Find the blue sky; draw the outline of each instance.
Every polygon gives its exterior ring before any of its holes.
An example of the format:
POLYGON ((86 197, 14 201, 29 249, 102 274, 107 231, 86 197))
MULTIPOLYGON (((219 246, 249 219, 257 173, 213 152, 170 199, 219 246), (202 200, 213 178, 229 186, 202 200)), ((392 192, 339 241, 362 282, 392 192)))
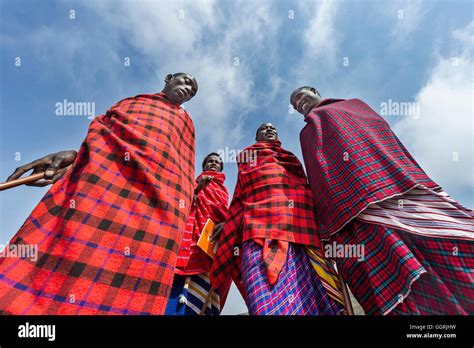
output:
MULTIPOLYGON (((380 1, 373 0, 317 1, 81 1, 58 1, 4 0, 0 6, 0 86, 0 176, 3 180, 18 166, 55 151, 79 148, 91 121, 85 116, 55 116, 55 104, 65 99, 75 102, 94 102, 97 115, 104 113, 108 107, 123 98, 137 94, 160 92, 166 73, 182 71, 191 73, 198 79, 200 88, 196 97, 185 105, 195 123, 197 171, 205 153, 222 149, 241 149, 253 143, 256 128, 263 122, 273 122, 279 130, 283 146, 301 157, 298 133, 304 125, 302 117, 289 111, 289 95, 295 87, 308 84, 316 86, 324 97, 361 98, 379 112, 383 101, 416 102, 420 110, 419 117, 389 115, 385 116, 397 134, 421 165, 448 193, 468 207, 473 207, 473 139, 472 122, 473 100, 473 9, 470 1, 380 1), (130 57, 130 66, 124 66, 125 57, 130 57), (15 66, 16 57, 21 58, 21 66, 15 66), (20 161, 14 160, 18 152, 22 156, 20 161)), ((6 244, 48 189, 21 187, 0 193, 0 243, 6 244)), ((245 311, 245 306, 234 288, 224 313, 238 313, 245 311)), ((225 172, 230 193, 235 186, 236 164, 227 162, 225 172)))

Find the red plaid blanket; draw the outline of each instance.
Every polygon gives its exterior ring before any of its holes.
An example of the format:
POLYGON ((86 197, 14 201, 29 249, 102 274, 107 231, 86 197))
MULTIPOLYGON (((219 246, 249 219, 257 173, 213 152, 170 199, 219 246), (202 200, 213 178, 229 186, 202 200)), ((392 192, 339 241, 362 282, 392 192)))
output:
POLYGON ((337 99, 326 99, 317 105, 305 118, 307 124, 301 132, 300 137, 303 155, 309 181, 315 197, 318 228, 322 240, 329 240, 329 236, 342 228, 370 204, 405 192, 418 185, 423 185, 429 188, 439 187, 425 173, 392 131, 386 121, 360 99, 343 100, 337 99))
POLYGON ((216 258, 211 269, 211 279, 215 288, 225 281, 231 275, 242 293, 240 265, 240 250, 243 242, 251 239, 257 241, 266 240, 270 243, 263 245, 269 247, 264 262, 270 281, 275 281, 278 274, 285 262, 289 243, 321 246, 316 231, 313 199, 301 163, 292 153, 283 149, 279 141, 272 142, 258 142, 242 151, 239 157, 238 166, 239 170, 238 179, 231 204, 229 208, 228 215, 220 240, 216 258), (278 247, 279 243, 271 243, 270 240, 283 241, 283 248, 278 247))
POLYGON ((224 222, 227 214, 228 192, 224 185, 225 177, 225 173, 210 171, 204 171, 196 180, 196 186, 204 175, 212 176, 213 180, 202 190, 199 193, 197 197, 193 202, 182 240, 176 266, 176 273, 182 275, 190 275, 209 272, 212 260, 197 244, 200 235, 208 219, 210 219, 216 224, 224 222))
POLYGON ((364 260, 359 260, 355 257, 336 258, 338 268, 354 295, 368 315, 401 314, 412 314, 431 315, 436 314, 465 315, 474 313, 474 292, 472 284, 472 271, 474 267, 473 250, 474 246, 472 241, 422 236, 379 224, 367 223, 356 218, 339 233, 335 234, 332 239, 339 245, 364 245, 365 251, 364 260))
POLYGON ((163 94, 133 96, 122 100, 92 122, 72 169, 50 189, 10 243, 36 245, 39 251, 38 260, 14 258, 5 258, 0 261, 0 308, 3 313, 24 314, 163 314, 172 284, 179 245, 191 204, 194 174, 194 127, 191 119, 183 109, 170 103, 163 94))

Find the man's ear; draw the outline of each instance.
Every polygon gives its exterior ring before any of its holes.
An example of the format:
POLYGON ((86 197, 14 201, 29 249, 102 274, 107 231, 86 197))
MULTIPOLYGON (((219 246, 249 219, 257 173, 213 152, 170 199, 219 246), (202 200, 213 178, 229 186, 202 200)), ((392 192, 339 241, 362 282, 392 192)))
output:
POLYGON ((173 79, 173 75, 172 74, 168 74, 165 78, 165 83, 168 83, 173 79))

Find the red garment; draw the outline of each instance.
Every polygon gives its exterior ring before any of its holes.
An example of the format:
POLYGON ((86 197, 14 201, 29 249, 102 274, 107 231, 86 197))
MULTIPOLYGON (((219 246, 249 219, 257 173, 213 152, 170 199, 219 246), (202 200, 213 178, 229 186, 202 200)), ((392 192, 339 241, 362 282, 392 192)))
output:
POLYGON ((228 192, 224 185, 225 177, 224 173, 212 171, 204 171, 196 180, 196 187, 203 175, 213 176, 213 179, 204 189, 199 192, 197 197, 192 204, 188 220, 181 244, 175 273, 181 275, 191 275, 209 272, 213 260, 196 244, 206 223, 209 218, 217 225, 225 220, 227 214, 228 192))
POLYGON ((386 121, 360 99, 343 100, 337 99, 325 99, 313 108, 305 118, 307 124, 299 134, 308 178, 315 198, 316 219, 321 240, 329 240, 330 235, 340 230, 370 204, 407 191, 419 185, 423 185, 429 188, 439 187, 425 173, 392 131, 386 121))
POLYGON ((214 286, 223 283, 231 275, 238 287, 242 291, 240 264, 240 249, 243 242, 251 239, 261 243, 262 238, 268 250, 263 253, 267 256, 263 261, 266 267, 269 282, 276 279, 286 258, 286 252, 288 248, 288 242, 299 244, 321 246, 317 235, 314 214, 314 202, 301 163, 292 153, 283 149, 279 141, 271 142, 258 142, 242 151, 239 157, 239 170, 238 179, 232 202, 229 208, 228 215, 220 240, 220 245, 215 259, 211 269, 211 280, 214 286))
POLYGON ((449 230, 473 230, 469 217, 471 212, 456 203, 446 209, 435 193, 439 187, 424 172, 392 131, 386 121, 366 104, 358 99, 344 100, 325 99, 309 112, 305 120, 307 124, 300 134, 302 148, 309 180, 315 197, 318 227, 323 239, 328 239, 336 245, 363 246, 362 258, 347 256, 336 258, 338 269, 367 314, 386 314, 392 312, 400 314, 472 314, 472 287, 473 241, 449 236, 449 230), (387 225, 389 211, 385 209, 374 213, 376 205, 387 206, 391 198, 398 215, 387 225), (424 189, 426 196, 424 201, 434 205, 422 204, 423 200, 420 196, 409 202, 414 189, 424 189), (432 236, 422 235, 429 229, 445 231, 444 235, 432 236), (420 230, 416 233, 404 228, 404 223, 420 230), (404 203, 398 207, 398 198, 404 203))
POLYGON ((92 122, 73 167, 65 176, 53 185, 13 238, 11 243, 37 245, 39 250, 38 259, 1 258, 0 263, 0 308, 3 313, 24 314, 164 314, 172 284, 179 245, 189 212, 192 197, 194 172, 194 126, 186 111, 171 103, 164 94, 134 96, 122 100, 92 122))
POLYGON ((468 240, 427 237, 402 230, 385 226, 381 224, 367 223, 356 218, 350 224, 334 235, 332 239, 336 245, 363 245, 365 249, 363 261, 353 257, 336 258, 338 270, 367 315, 401 314, 420 315, 474 315, 474 294, 472 278, 472 271, 474 267, 474 242, 468 240))
POLYGON ((279 274, 287 260, 287 256, 289 248, 289 242, 282 240, 267 239, 257 238, 252 239, 263 248, 262 253, 264 267, 266 271, 267 278, 270 285, 274 285, 278 279, 279 274))

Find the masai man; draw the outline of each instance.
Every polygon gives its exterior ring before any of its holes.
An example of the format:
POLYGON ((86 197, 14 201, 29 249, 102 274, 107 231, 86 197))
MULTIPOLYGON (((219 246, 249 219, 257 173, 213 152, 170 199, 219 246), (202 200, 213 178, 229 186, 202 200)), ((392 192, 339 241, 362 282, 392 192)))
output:
MULTIPOLYGON (((70 170, 53 185, 13 238, 11 244, 37 246, 39 253, 37 262, 26 258, 3 258, 0 262, 0 310, 5 313, 20 314, 163 314, 171 289, 179 246, 189 213, 194 186, 194 128, 192 120, 180 105, 193 97, 198 89, 197 80, 184 72, 166 76, 162 93, 140 95, 122 100, 92 122, 85 140, 70 170)), ((64 168, 74 156, 64 152, 57 155, 51 155, 17 169, 9 180, 16 178, 32 168, 38 171, 46 169, 47 181, 39 184, 46 184, 57 179, 58 169, 64 168)))
POLYGON ((203 172, 197 177, 192 206, 180 246, 172 289, 165 314, 172 315, 195 315, 199 314, 218 315, 222 309, 232 282, 229 281, 220 288, 215 290, 211 288, 209 273, 213 259, 198 246, 198 241, 209 219, 217 226, 223 223, 226 219, 228 203, 228 191, 224 185, 225 175, 222 171, 224 166, 222 159, 217 153, 211 153, 204 158, 202 165, 203 172))
POLYGON ((341 246, 364 246, 364 257, 344 255, 337 259, 338 267, 353 293, 367 314, 474 314, 474 293, 472 273, 474 268, 474 228, 472 211, 463 207, 451 198, 434 182, 429 178, 395 135, 385 120, 360 99, 323 99, 313 87, 302 87, 295 90, 290 97, 291 103, 298 112, 305 116, 306 125, 300 135, 301 145, 309 181, 314 194, 318 229, 321 239, 336 247, 341 246))
MULTIPOLYGON (((341 295, 337 283, 337 278, 329 263, 324 260, 316 227, 312 194, 302 166, 296 156, 282 148, 275 127, 268 122, 257 128, 256 143, 239 153, 238 168, 238 179, 226 221, 219 237, 219 247, 211 271, 211 279, 213 287, 219 287, 231 275, 245 300, 251 315, 332 315, 340 313, 343 309, 341 295)), ((216 228, 215 235, 220 232, 216 228)))

